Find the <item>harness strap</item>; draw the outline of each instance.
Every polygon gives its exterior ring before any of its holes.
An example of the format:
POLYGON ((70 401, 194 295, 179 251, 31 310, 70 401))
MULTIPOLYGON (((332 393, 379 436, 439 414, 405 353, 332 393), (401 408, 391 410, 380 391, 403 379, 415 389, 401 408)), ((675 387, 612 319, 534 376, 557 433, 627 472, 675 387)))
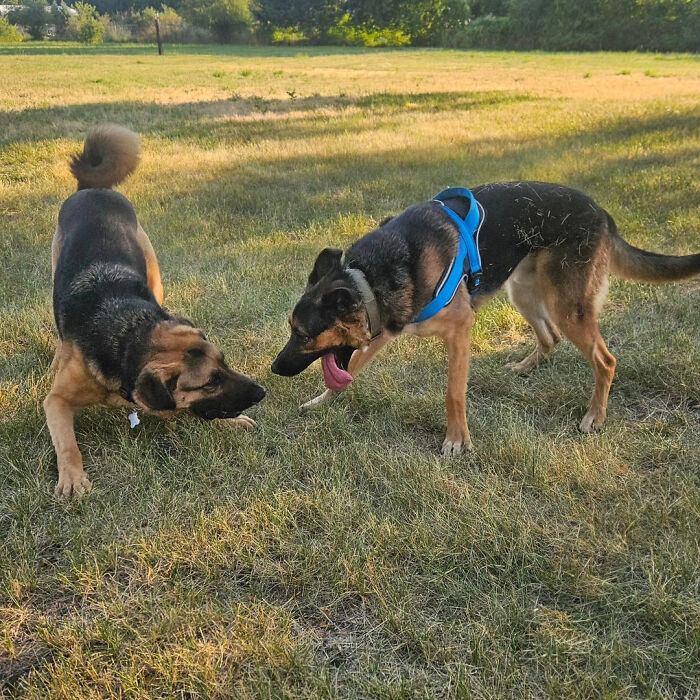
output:
POLYGON ((482 270, 481 259, 476 240, 477 235, 483 221, 480 210, 480 206, 469 189, 461 187, 452 187, 441 191, 434 199, 442 204, 445 211, 457 226, 461 237, 465 242, 467 250, 467 257, 469 264, 469 272, 473 279, 474 287, 478 287, 482 270), (445 200, 462 197, 468 200, 470 205, 464 220, 445 204, 445 200))
POLYGON ((357 288, 363 301, 365 307, 371 339, 376 338, 382 331, 382 325, 377 301, 372 289, 362 271, 356 268, 347 267, 345 270, 350 277, 357 288))
POLYGON ((459 231, 458 252, 448 268, 436 290, 434 297, 422 310, 413 323, 419 323, 430 319, 451 302, 455 295, 463 278, 467 275, 467 286, 472 300, 480 285, 482 268, 476 237, 483 222, 480 206, 468 188, 455 187, 442 190, 433 200, 440 203, 459 231), (463 198, 469 202, 469 208, 464 220, 444 202, 454 198, 463 198))

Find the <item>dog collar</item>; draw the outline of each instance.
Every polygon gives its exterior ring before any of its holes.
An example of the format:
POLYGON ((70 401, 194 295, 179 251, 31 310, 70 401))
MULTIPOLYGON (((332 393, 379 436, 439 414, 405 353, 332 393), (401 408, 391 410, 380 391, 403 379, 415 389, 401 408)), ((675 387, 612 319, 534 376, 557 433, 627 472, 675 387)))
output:
POLYGON ((134 400, 132 391, 128 389, 124 386, 122 386, 119 391, 120 396, 124 399, 130 403, 135 403, 134 400))
POLYGON ((370 335, 372 340, 378 336, 382 331, 382 327, 377 300, 371 287, 362 271, 356 268, 347 267, 345 270, 352 280, 359 292, 365 307, 370 335))

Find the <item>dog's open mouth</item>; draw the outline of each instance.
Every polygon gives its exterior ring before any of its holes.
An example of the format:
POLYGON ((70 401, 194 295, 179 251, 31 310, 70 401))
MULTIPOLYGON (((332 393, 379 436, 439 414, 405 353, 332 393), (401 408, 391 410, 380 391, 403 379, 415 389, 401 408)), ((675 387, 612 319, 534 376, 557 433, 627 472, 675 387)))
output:
POLYGON ((344 349, 337 352, 332 352, 322 356, 321 361, 325 385, 329 389, 335 391, 342 391, 346 389, 354 379, 347 369, 353 350, 352 348, 344 349))

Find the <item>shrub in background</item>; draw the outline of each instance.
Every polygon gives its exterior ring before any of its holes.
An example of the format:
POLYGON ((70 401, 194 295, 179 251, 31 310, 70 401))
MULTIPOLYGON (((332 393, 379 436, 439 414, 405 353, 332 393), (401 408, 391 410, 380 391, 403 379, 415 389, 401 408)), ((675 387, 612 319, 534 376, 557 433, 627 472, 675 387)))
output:
POLYGON ((399 29, 385 28, 377 28, 354 26, 350 23, 350 17, 347 13, 337 24, 329 29, 327 33, 328 40, 333 44, 370 47, 392 47, 409 45, 411 37, 399 29))
POLYGON ((461 48, 485 48, 492 49, 508 45, 512 28, 512 20, 508 17, 502 16, 486 15, 470 21, 463 30, 454 37, 454 42, 450 45, 461 48))
POLYGON ((109 42, 113 42, 118 43, 131 42, 134 38, 130 27, 122 21, 118 16, 114 18, 110 18, 105 27, 104 41, 109 42))
MULTIPOLYGON (((276 36, 279 40, 281 32, 291 38, 296 34, 300 34, 308 40, 318 43, 323 40, 329 30, 339 22, 345 13, 343 9, 341 0, 256 0, 253 6, 255 17, 259 23, 258 34, 263 41, 276 36)), ((299 43, 297 40, 289 43, 299 43)))
POLYGON ((23 35, 19 30, 4 17, 0 17, 0 43, 11 43, 23 41, 23 35))
POLYGON ((297 29, 292 27, 285 28, 273 29, 270 39, 273 44, 296 45, 309 43, 309 38, 304 33, 297 29))
POLYGON ((88 3, 79 1, 72 7, 78 15, 71 15, 68 19, 66 27, 66 34, 71 38, 86 44, 97 44, 102 41, 105 33, 105 20, 102 21, 98 15, 96 8, 88 3))
POLYGON ((156 41, 155 24, 156 17, 158 17, 162 40, 174 40, 183 30, 185 22, 182 16, 169 6, 163 5, 159 12, 152 7, 147 7, 138 12, 134 11, 126 17, 125 24, 131 29, 133 38, 137 41, 152 43, 156 41))
POLYGON ((183 14, 193 25, 210 31, 219 42, 234 42, 249 41, 252 32, 253 18, 249 0, 183 0, 180 7, 183 14))

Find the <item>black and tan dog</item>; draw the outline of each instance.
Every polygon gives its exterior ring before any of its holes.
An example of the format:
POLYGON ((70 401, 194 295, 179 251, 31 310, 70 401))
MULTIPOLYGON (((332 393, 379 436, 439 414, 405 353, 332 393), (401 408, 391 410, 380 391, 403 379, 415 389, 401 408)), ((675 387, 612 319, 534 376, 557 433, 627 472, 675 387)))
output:
POLYGON ((166 417, 183 408, 206 420, 225 419, 232 425, 249 428, 256 424, 240 412, 264 398, 264 389, 249 377, 229 369, 221 353, 188 321, 171 315, 162 308, 163 292, 156 255, 127 198, 109 189, 131 174, 139 161, 139 137, 123 127, 107 125, 90 132, 83 153, 72 158, 71 169, 78 182, 78 192, 66 200, 62 206, 52 246, 53 294, 54 315, 60 338, 53 365, 58 369, 50 392, 44 402, 44 411, 58 458, 58 495, 79 495, 90 488, 73 430, 74 411, 93 404, 135 405, 146 412, 166 417))
MULTIPOLYGON (((466 393, 470 356, 470 336, 475 311, 505 283, 510 299, 536 332, 537 346, 531 354, 512 368, 527 373, 551 352, 564 334, 581 350, 593 369, 595 386, 588 410, 580 424, 580 431, 590 432, 603 426, 616 363, 599 332, 598 316, 607 293, 609 274, 649 282, 668 282, 700 273, 700 254, 680 257, 656 255, 628 245, 619 235, 613 219, 587 195, 563 186, 537 182, 511 182, 478 186, 471 191, 486 215, 478 236, 484 274, 472 303, 466 285, 462 283, 452 301, 436 315, 420 324, 413 321, 431 299, 435 288, 457 251, 458 229, 439 203, 434 201, 410 207, 349 247, 342 262, 342 250, 326 249, 319 254, 304 293, 290 317, 291 338, 272 364, 273 373, 291 377, 321 357, 328 390, 302 406, 302 411, 316 406, 333 396, 357 375, 391 339, 402 333, 442 337, 448 348, 447 430, 441 454, 456 455, 471 444, 466 415, 466 393), (368 303, 373 307, 380 333, 371 340, 368 303)), ((462 218, 468 206, 460 199, 444 201, 462 218)))

